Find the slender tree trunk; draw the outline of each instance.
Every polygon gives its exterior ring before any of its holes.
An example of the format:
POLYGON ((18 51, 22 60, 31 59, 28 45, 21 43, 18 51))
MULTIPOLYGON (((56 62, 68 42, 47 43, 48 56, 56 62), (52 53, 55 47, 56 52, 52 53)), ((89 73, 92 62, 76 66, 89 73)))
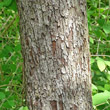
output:
POLYGON ((90 67, 89 61, 90 57, 89 52, 88 35, 88 31, 86 13, 86 0, 17 0, 18 7, 20 18, 20 29, 21 37, 22 51, 24 59, 25 86, 26 88, 26 101, 28 106, 30 110, 92 110, 91 88, 90 67))

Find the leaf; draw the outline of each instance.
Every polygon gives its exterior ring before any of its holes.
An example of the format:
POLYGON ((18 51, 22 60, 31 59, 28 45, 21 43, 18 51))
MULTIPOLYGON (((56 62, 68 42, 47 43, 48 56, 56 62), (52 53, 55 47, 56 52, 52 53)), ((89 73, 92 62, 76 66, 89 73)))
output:
POLYGON ((102 91, 106 91, 104 90, 106 89, 101 86, 97 86, 98 90, 102 91))
POLYGON ((92 37, 90 37, 90 41, 93 45, 94 43, 94 41, 92 37))
POLYGON ((99 59, 98 61, 97 59, 97 64, 99 69, 101 72, 105 69, 106 65, 105 65, 104 61, 99 59))
MULTIPOLYGON (((94 34, 99 38, 100 38, 101 34, 102 36, 100 28, 97 27, 94 31, 94 34)), ((95 28, 95 27, 94 26, 94 28, 95 28)))
POLYGON ((0 92, 0 99, 4 99, 5 98, 5 94, 2 92, 0 92))
POLYGON ((9 110, 11 110, 8 108, 12 108, 9 104, 7 100, 6 102, 4 102, 2 106, 8 109, 9 110))
POLYGON ((97 88, 93 83, 92 86, 92 90, 97 90, 97 88))
POLYGON ((98 21, 97 21, 100 26, 103 26, 105 21, 105 19, 98 19, 98 21))
POLYGON ((12 10, 17 11, 17 9, 16 0, 12 0, 11 4, 7 7, 12 10))
POLYGON ((2 39, 4 38, 0 37, 0 41, 4 40, 2 39))
POLYGON ((103 60, 99 57, 96 57, 96 60, 103 60))
POLYGON ((93 105, 98 105, 99 104, 106 103, 106 102, 110 97, 110 92, 106 91, 104 92, 95 94, 92 98, 93 100, 93 105))
POLYGON ((90 60, 90 64, 94 63, 95 61, 92 57, 90 60))
POLYGON ((110 84, 105 84, 104 86, 105 90, 106 90, 110 91, 110 84))
POLYGON ((0 4, 0 10, 4 5, 4 3, 2 1, 0 4))
POLYGON ((13 73, 16 69, 16 65, 14 64, 10 64, 10 67, 13 73))
POLYGON ((110 61, 104 61, 106 65, 110 66, 110 61))
POLYGON ((97 11, 100 11, 101 13, 105 10, 107 9, 104 8, 97 8, 97 11))
POLYGON ((21 51, 21 44, 17 44, 17 45, 15 48, 16 53, 17 51, 21 51))
POLYGON ((18 109, 20 110, 29 110, 27 106, 25 107, 23 107, 23 106, 18 109))
POLYGON ((8 103, 11 107, 15 105, 15 104, 14 100, 8 100, 8 103))
POLYGON ((23 110, 24 107, 23 106, 19 108, 19 110, 23 110))
POLYGON ((27 106, 22 109, 24 110, 29 110, 27 106))
POLYGON ((9 6, 13 0, 5 0, 3 1, 4 5, 5 6, 9 6))
POLYGON ((110 79, 110 75, 109 70, 107 74, 106 72, 106 76, 109 81, 110 79))
POLYGON ((110 23, 106 24, 103 26, 104 33, 105 32, 107 34, 109 34, 110 32, 110 23))

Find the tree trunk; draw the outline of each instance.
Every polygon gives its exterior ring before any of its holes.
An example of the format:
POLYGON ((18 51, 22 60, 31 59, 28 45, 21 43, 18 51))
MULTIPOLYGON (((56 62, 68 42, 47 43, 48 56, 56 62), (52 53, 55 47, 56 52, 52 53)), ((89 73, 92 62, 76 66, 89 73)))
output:
POLYGON ((22 50, 24 61, 25 84, 26 90, 26 100, 29 110, 92 110, 91 88, 90 67, 89 61, 90 57, 89 52, 88 35, 88 31, 86 13, 86 0, 19 0, 17 1, 20 18, 20 28, 21 38, 22 50))

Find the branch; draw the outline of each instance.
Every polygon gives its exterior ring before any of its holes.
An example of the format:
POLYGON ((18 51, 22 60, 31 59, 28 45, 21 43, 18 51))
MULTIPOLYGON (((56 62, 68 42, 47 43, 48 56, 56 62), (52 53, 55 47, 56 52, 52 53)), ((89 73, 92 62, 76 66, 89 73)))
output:
POLYGON ((110 57, 110 55, 91 55, 91 57, 96 57, 98 56, 101 57, 99 56, 104 57, 110 57))

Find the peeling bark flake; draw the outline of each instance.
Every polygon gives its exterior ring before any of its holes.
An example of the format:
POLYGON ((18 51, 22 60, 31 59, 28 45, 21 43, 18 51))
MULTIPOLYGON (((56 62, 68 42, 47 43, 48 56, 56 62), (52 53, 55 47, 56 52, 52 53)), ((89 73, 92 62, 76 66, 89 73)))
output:
POLYGON ((50 101, 50 102, 52 109, 53 110, 57 110, 57 103, 54 99, 53 101, 50 101))
POLYGON ((52 41, 52 46, 53 56, 55 56, 56 46, 56 41, 52 41))

